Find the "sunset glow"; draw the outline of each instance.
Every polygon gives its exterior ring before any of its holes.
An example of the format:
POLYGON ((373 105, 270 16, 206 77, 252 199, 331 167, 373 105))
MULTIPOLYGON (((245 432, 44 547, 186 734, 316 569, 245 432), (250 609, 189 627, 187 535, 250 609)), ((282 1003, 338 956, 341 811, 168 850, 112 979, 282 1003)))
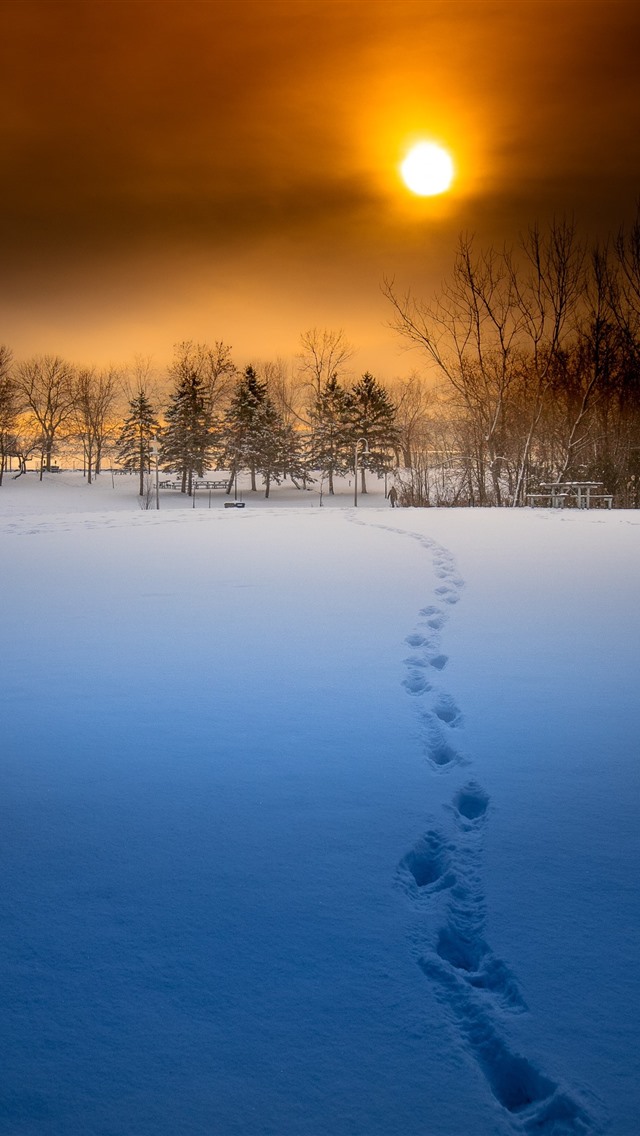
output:
POLYGON ((294 358, 300 333, 311 326, 343 328, 359 353, 356 366, 389 374, 410 373, 416 361, 398 349, 378 283, 385 274, 429 290, 446 275, 460 231, 473 231, 481 244, 511 242, 533 221, 571 212, 586 229, 605 236, 633 216, 640 183, 637 45, 640 40, 640 6, 630 0, 543 4, 541 0, 474 2, 323 0, 162 0, 1 0, 3 66, 0 70, 3 158, 12 175, 3 181, 1 218, 3 261, 0 283, 5 337, 16 357, 53 352, 88 365, 128 367, 136 355, 152 356, 159 372, 169 364, 175 342, 221 340, 232 343, 239 365, 260 358, 294 358))
POLYGON ((448 152, 434 143, 422 142, 412 148, 401 165, 400 170, 405 185, 418 196, 435 196, 447 191, 451 186, 454 176, 454 167, 452 159, 448 152))

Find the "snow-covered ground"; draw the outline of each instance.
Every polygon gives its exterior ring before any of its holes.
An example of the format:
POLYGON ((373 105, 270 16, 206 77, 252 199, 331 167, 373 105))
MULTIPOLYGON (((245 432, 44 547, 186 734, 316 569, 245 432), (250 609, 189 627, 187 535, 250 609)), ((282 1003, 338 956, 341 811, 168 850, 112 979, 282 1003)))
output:
POLYGON ((220 492, 191 504, 178 494, 163 493, 160 512, 139 509, 133 479, 63 474, 7 480, 1 488, 3 643, 0 863, 4 909, 0 927, 0 1133, 16 1136, 505 1136, 515 1134, 636 1136, 640 1130, 638 820, 640 514, 616 511, 390 510, 378 489, 351 508, 348 486, 333 500, 281 488, 270 501, 247 494, 245 510, 225 510, 220 492))

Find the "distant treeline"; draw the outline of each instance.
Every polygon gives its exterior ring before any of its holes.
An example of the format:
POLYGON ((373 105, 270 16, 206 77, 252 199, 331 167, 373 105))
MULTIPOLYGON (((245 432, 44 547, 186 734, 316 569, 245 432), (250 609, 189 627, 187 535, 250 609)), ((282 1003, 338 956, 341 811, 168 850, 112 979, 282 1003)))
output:
POLYGON ((250 472, 252 489, 260 476, 267 496, 272 485, 288 477, 301 488, 318 481, 331 494, 335 476, 358 470, 366 493, 366 471, 394 471, 402 504, 521 505, 540 484, 561 480, 599 481, 620 508, 640 505, 640 218, 606 244, 589 250, 570 221, 556 221, 544 231, 533 225, 515 249, 477 249, 471 237, 460 238, 451 276, 428 302, 384 283, 397 332, 420 350, 428 369, 382 384, 368 372, 355 381, 349 370, 352 351, 342 332, 313 329, 303 334, 293 367, 279 360, 237 369, 228 344, 179 343, 161 386, 147 364, 138 362, 129 373, 77 367, 50 355, 14 363, 9 348, 0 347, 0 480, 9 463, 24 471, 31 459, 44 471, 68 447, 83 453, 85 474, 90 482, 107 460, 139 473, 141 495, 158 446, 160 467, 179 473, 185 494, 206 469, 219 469, 250 472))

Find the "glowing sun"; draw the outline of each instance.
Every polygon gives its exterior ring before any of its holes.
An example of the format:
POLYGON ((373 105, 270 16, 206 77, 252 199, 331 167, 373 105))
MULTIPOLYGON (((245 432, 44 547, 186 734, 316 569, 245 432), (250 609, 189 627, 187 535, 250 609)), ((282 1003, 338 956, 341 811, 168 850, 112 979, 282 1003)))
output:
POLYGON ((410 150, 400 167, 401 176, 406 186, 414 193, 421 196, 431 196, 440 194, 448 190, 454 178, 454 167, 452 159, 448 152, 436 144, 424 142, 416 145, 410 150))

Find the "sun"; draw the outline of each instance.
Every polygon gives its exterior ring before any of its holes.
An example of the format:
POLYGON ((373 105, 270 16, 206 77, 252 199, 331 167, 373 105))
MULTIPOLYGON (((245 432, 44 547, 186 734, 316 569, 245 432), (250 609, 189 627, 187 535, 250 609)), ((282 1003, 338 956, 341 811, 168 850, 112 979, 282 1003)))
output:
POLYGON ((421 142, 412 148, 400 166, 401 177, 409 190, 420 196, 434 196, 442 193, 449 189, 454 177, 454 166, 452 158, 447 151, 435 143, 421 142))

